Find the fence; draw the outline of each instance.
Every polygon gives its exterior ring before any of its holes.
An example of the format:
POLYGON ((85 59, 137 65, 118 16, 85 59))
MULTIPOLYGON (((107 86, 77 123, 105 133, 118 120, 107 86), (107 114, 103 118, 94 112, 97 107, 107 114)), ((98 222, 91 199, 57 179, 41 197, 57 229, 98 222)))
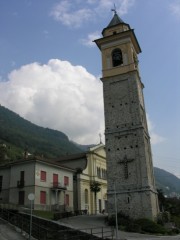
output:
MULTIPOLYGON (((50 211, 54 211, 63 212, 68 210, 69 211, 73 210, 69 207, 67 209, 67 206, 63 205, 56 204, 52 205, 45 205, 37 204, 33 204, 33 209, 37 210, 50 211)), ((30 204, 28 205, 24 205, 12 204, 8 203, 8 204, 1 203, 0 206, 0 208, 6 209, 10 209, 22 211, 30 210, 30 204)))
MULTIPOLYGON (((65 226, 60 225, 52 221, 50 221, 40 218, 33 216, 32 220, 32 236, 37 239, 40 240, 70 240, 74 239, 79 240, 88 240, 113 239, 114 233, 113 229, 99 228, 95 228, 78 230, 69 228, 65 226)), ((3 219, 16 226, 20 229, 22 233, 24 232, 29 233, 30 229, 30 215, 26 214, 18 213, 18 211, 16 210, 10 210, 0 208, 0 217, 3 219)))

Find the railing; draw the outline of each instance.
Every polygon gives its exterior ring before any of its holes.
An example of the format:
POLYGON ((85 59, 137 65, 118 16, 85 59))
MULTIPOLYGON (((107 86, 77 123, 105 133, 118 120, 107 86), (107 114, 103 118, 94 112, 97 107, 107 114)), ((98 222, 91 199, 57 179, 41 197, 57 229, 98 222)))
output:
MULTIPOLYGON (((52 205, 33 204, 33 209, 35 210, 50 211, 63 212, 67 210, 65 205, 60 205, 56 204, 52 205)), ((30 204, 29 204, 22 206, 22 205, 7 203, 9 204, 1 203, 0 205, 0 209, 9 210, 7 209, 16 210, 20 212, 29 213, 30 213, 30 204)), ((72 209, 69 210, 72 211, 72 209)))
POLYGON ((63 183, 57 182, 53 182, 52 184, 52 188, 55 189, 59 189, 66 190, 67 189, 66 185, 61 184, 63 183))
MULTIPOLYGON (((71 240, 75 239, 86 240, 114 239, 114 230, 110 228, 93 228, 77 230, 78 229, 72 229, 54 222, 55 221, 50 221, 40 218, 33 216, 32 221, 32 236, 37 239, 40 240, 49 240, 56 239, 71 240)), ((28 214, 20 214, 16 211, 9 211, 5 209, 0 209, 0 218, 1 218, 9 222, 13 225, 14 225, 20 229, 21 233, 26 233, 24 234, 28 235, 30 227, 30 215, 28 214)))
POLYGON ((21 181, 17 181, 17 187, 19 188, 23 188, 25 184, 25 181, 23 180, 19 180, 21 181))

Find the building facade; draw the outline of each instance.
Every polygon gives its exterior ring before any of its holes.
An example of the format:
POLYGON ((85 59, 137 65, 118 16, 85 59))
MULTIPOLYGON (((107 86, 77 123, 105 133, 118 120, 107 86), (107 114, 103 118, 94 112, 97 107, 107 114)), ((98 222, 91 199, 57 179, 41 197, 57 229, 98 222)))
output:
POLYGON ((143 93, 143 87, 138 66, 138 55, 141 51, 139 44, 133 30, 128 24, 123 22, 119 17, 115 11, 113 18, 107 27, 102 30, 102 38, 95 40, 95 42, 99 48, 102 54, 102 76, 104 99, 105 127, 105 135, 107 162, 108 186, 108 212, 110 216, 115 213, 114 199, 115 191, 117 198, 117 206, 118 212, 122 212, 127 215, 133 218, 149 218, 154 219, 159 211, 158 204, 157 193, 155 187, 150 141, 147 124, 146 116, 143 93))
POLYGON ((31 192, 35 195, 34 204, 34 209, 45 210, 54 210, 69 211, 73 211, 73 176, 74 170, 66 167, 61 166, 57 163, 52 161, 48 161, 44 159, 26 159, 2 166, 0 168, 0 203, 5 204, 10 204, 27 207, 30 203, 28 196, 31 192))
POLYGON ((107 211, 107 185, 106 162, 106 156, 105 147, 103 144, 99 144, 98 146, 92 147, 88 151, 84 153, 67 156, 58 160, 61 164, 69 167, 70 165, 76 172, 74 175, 74 207, 75 211, 82 211, 87 212, 91 214, 99 213, 107 211), (91 186, 94 183, 99 184, 100 189, 97 193, 96 198, 94 192, 92 191, 91 186))

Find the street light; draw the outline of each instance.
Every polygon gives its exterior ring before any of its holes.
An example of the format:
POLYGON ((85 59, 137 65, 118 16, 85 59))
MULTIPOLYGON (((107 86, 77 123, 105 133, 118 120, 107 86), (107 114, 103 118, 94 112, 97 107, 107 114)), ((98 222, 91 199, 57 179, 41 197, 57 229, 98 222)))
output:
POLYGON ((30 207, 30 229, 29 236, 29 240, 31 240, 32 225, 32 204, 35 198, 35 195, 32 193, 31 192, 28 196, 28 200, 29 199, 31 204, 30 207))
POLYGON ((118 223, 117 210, 117 202, 116 189, 116 182, 114 182, 114 195, 115 209, 115 218, 116 222, 115 220, 116 224, 116 240, 118 240, 118 223))

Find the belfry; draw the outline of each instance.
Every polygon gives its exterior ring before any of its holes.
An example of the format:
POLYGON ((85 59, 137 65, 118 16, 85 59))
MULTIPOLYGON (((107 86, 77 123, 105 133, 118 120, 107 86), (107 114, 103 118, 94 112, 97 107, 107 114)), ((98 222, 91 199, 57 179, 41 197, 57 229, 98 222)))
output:
POLYGON ((123 22, 114 9, 114 15, 108 26, 102 30, 102 38, 95 40, 95 42, 99 48, 102 54, 102 76, 104 100, 105 128, 105 140, 107 160, 108 193, 107 191, 108 203, 108 212, 109 216, 115 213, 114 197, 116 192, 118 212, 122 212, 127 215, 135 219, 140 218, 147 218, 154 219, 157 215, 159 211, 157 192, 155 186, 150 141, 147 124, 146 116, 143 93, 143 87, 138 66, 138 54, 142 52, 134 32, 131 28, 129 24, 123 22))

